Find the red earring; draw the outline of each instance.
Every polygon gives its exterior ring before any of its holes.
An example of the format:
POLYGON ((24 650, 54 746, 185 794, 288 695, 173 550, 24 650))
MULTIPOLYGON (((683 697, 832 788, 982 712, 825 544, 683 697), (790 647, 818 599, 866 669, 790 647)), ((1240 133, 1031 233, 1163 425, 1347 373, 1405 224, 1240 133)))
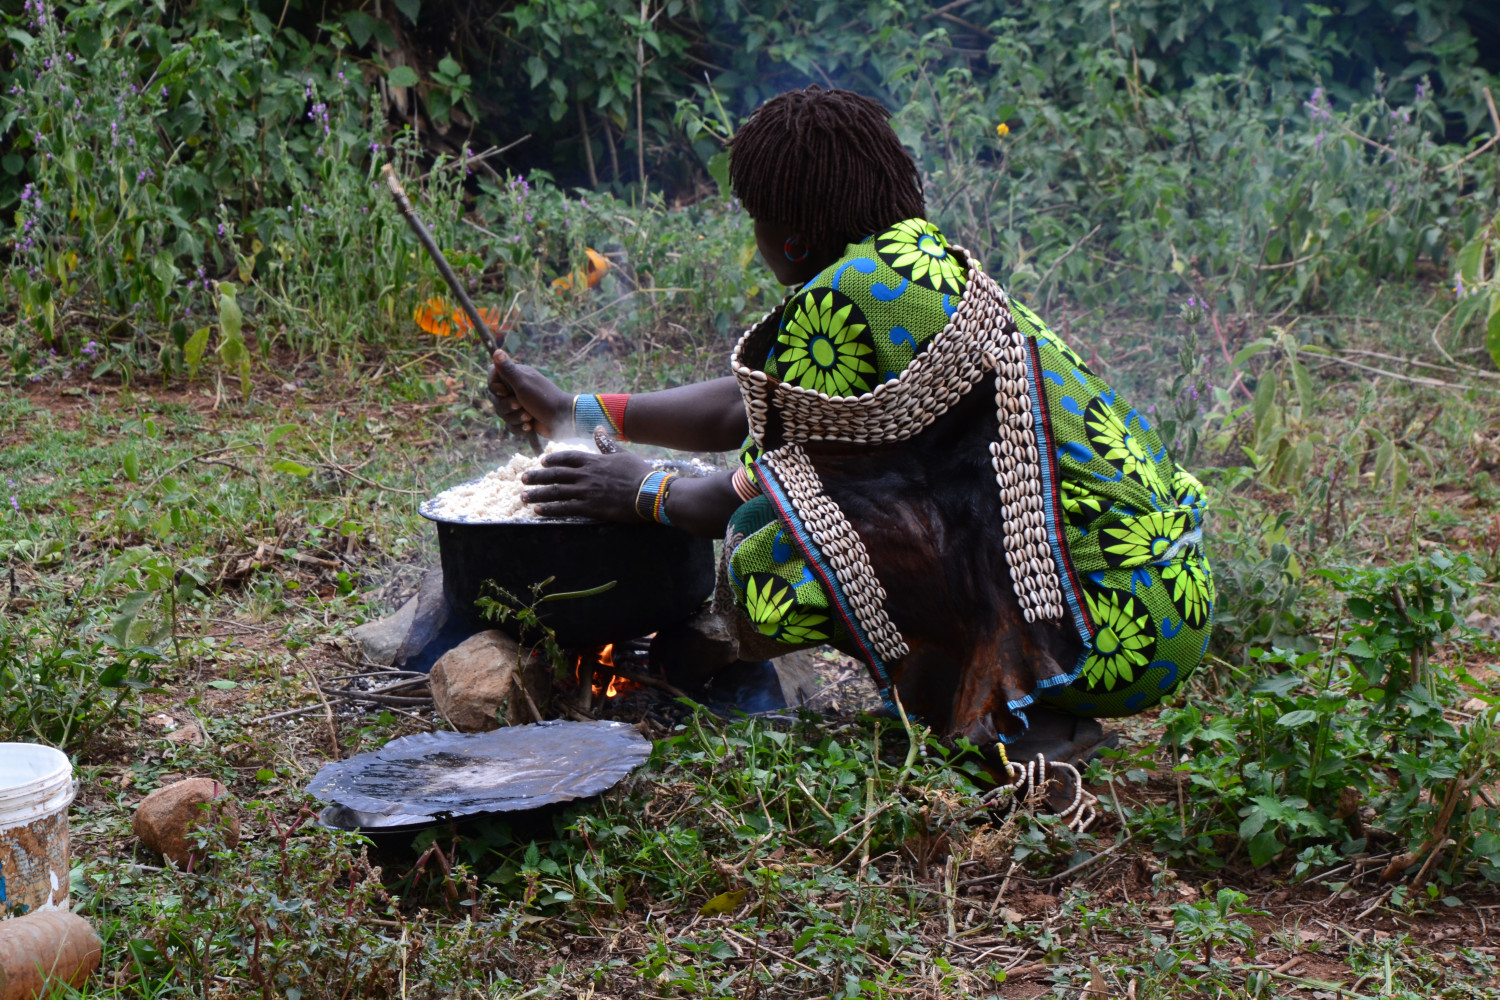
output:
POLYGON ((799 263, 807 259, 809 250, 800 236, 791 236, 784 242, 784 255, 789 262, 799 263))

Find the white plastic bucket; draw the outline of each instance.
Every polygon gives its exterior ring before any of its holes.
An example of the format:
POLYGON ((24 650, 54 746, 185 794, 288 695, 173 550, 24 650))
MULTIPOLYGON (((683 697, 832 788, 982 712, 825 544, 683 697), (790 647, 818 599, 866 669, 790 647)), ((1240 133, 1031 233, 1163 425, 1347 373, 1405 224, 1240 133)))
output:
POLYGON ((0 743, 0 916, 11 916, 37 911, 69 909, 70 848, 67 810, 76 793, 71 764, 65 753, 50 747, 20 743, 0 743))

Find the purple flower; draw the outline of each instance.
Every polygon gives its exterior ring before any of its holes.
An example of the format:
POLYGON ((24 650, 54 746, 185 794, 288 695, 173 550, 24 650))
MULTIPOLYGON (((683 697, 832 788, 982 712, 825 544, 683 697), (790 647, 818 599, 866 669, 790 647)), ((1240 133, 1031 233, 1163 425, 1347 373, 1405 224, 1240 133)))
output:
POLYGON ((226 237, 226 228, 223 222, 219 222, 217 229, 217 233, 220 238, 226 237))
POLYGON ((1314 121, 1331 121, 1333 117, 1330 104, 1322 87, 1318 87, 1313 91, 1309 101, 1303 103, 1308 110, 1310 118, 1314 121))
POLYGON ((1427 85, 1425 80, 1417 82, 1415 89, 1415 99, 1419 101, 1424 99, 1427 93, 1427 85))
POLYGON ((167 85, 163 85, 161 89, 161 95, 163 99, 170 98, 170 90, 167 85))
POLYGON ((15 495, 11 495, 9 499, 13 508, 16 512, 20 512, 21 508, 17 498, 15 495))

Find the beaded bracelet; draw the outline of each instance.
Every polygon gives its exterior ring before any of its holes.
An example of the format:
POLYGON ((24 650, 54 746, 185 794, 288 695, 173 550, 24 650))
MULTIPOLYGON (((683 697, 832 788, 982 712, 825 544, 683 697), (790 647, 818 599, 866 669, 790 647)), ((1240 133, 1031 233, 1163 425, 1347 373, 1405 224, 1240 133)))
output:
POLYGON ((589 438, 596 427, 605 426, 611 435, 618 440, 626 440, 623 430, 625 410, 631 394, 583 394, 575 396, 574 405, 575 436, 589 438))
POLYGON ((657 470, 648 474, 641 482, 635 503, 636 512, 642 519, 651 520, 670 526, 671 522, 666 512, 666 504, 670 482, 678 476, 677 472, 666 470, 657 470))

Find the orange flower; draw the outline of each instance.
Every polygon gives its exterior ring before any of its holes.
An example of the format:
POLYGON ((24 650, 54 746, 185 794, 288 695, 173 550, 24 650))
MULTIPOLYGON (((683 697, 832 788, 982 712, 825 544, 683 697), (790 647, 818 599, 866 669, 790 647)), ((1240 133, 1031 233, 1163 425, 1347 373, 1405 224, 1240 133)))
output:
POLYGON ((585 282, 585 287, 591 289, 597 285, 612 265, 607 258, 590 248, 585 248, 587 260, 587 270, 581 275, 577 272, 557 278, 550 285, 555 292, 561 293, 572 289, 575 281, 580 278, 585 282))
MULTIPOLYGON (((442 337, 461 337, 472 333, 472 324, 466 313, 457 308, 441 297, 433 297, 418 305, 413 316, 420 329, 429 334, 442 337)), ((482 307, 479 311, 481 319, 494 331, 499 324, 501 316, 498 309, 482 307)))

